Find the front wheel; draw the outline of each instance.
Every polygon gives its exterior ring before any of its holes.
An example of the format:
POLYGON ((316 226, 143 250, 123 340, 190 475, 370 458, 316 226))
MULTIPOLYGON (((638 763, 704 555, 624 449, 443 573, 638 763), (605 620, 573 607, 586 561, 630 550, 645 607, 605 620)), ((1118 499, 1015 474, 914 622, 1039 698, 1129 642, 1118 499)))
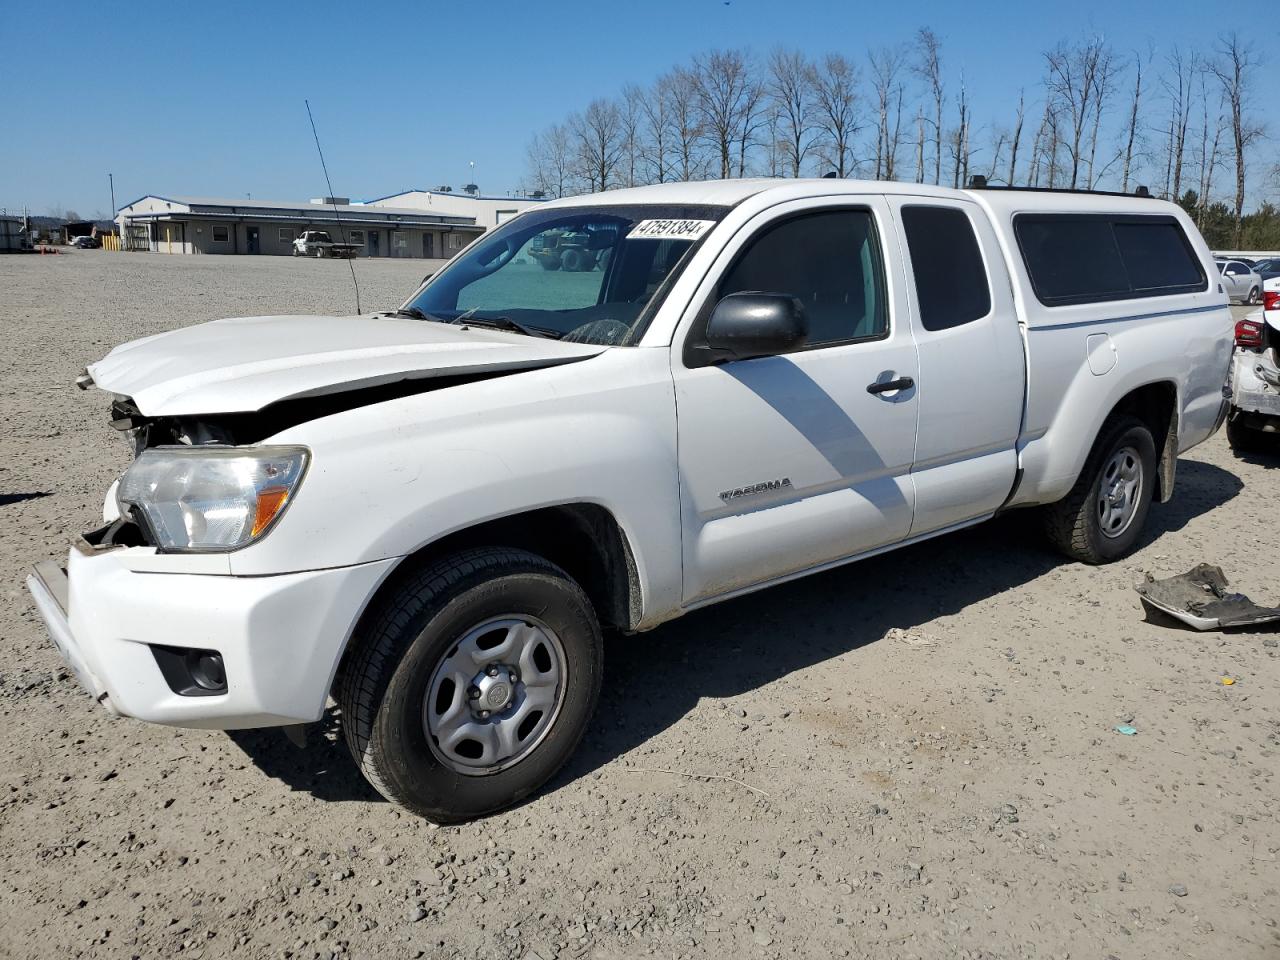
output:
POLYGON ((1135 546, 1149 511, 1157 477, 1157 462, 1154 440, 1146 424, 1131 415, 1114 415, 1105 422, 1078 479, 1066 498, 1045 508, 1044 515, 1046 532, 1051 542, 1069 557, 1090 564, 1108 563, 1127 555, 1135 546))
POLYGON ((600 629, 588 597, 561 568, 531 553, 506 547, 465 551, 421 569, 387 596, 352 642, 356 645, 335 690, 347 743, 368 781, 387 798, 439 824, 463 821, 505 808, 537 790, 564 764, 582 738, 598 697, 603 655, 600 629))

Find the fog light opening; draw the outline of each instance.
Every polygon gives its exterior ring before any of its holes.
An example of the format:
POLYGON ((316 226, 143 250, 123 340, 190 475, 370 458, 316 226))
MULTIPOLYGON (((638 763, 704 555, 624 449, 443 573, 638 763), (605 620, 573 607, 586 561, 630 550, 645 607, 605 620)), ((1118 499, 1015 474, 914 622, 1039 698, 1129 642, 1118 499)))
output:
POLYGON ((160 645, 150 645, 151 649, 161 673, 170 689, 180 696, 213 696, 226 694, 228 690, 225 667, 222 655, 216 650, 160 645))

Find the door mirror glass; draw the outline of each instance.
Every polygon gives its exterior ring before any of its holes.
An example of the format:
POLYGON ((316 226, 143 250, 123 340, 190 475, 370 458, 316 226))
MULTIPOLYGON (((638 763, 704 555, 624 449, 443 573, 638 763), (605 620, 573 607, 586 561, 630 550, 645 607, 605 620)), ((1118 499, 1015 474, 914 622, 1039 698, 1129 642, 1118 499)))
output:
POLYGON ((724 359, 741 360, 787 353, 805 345, 809 332, 803 304, 796 298, 785 294, 750 292, 729 294, 718 302, 708 322, 706 333, 706 346, 724 359))

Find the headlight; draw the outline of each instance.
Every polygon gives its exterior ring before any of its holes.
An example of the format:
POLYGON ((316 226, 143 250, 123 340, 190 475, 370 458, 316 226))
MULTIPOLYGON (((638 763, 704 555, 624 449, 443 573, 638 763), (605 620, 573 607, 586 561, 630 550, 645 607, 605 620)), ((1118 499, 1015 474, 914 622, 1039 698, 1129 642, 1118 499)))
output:
POLYGON ((157 447, 144 450, 120 481, 116 498, 122 513, 140 514, 162 549, 178 551, 226 551, 245 546, 264 534, 284 511, 304 475, 309 455, 305 447, 157 447))

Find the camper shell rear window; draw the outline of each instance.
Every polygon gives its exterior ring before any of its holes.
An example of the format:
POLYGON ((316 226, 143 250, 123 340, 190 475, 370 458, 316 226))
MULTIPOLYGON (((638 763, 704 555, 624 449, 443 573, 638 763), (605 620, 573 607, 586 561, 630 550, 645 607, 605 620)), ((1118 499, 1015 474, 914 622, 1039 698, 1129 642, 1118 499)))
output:
POLYGON ((1208 278, 1180 223, 1172 216, 1095 214, 1019 214, 1014 219, 1015 235, 1037 299, 1048 307, 1201 292, 1207 289, 1208 278))

